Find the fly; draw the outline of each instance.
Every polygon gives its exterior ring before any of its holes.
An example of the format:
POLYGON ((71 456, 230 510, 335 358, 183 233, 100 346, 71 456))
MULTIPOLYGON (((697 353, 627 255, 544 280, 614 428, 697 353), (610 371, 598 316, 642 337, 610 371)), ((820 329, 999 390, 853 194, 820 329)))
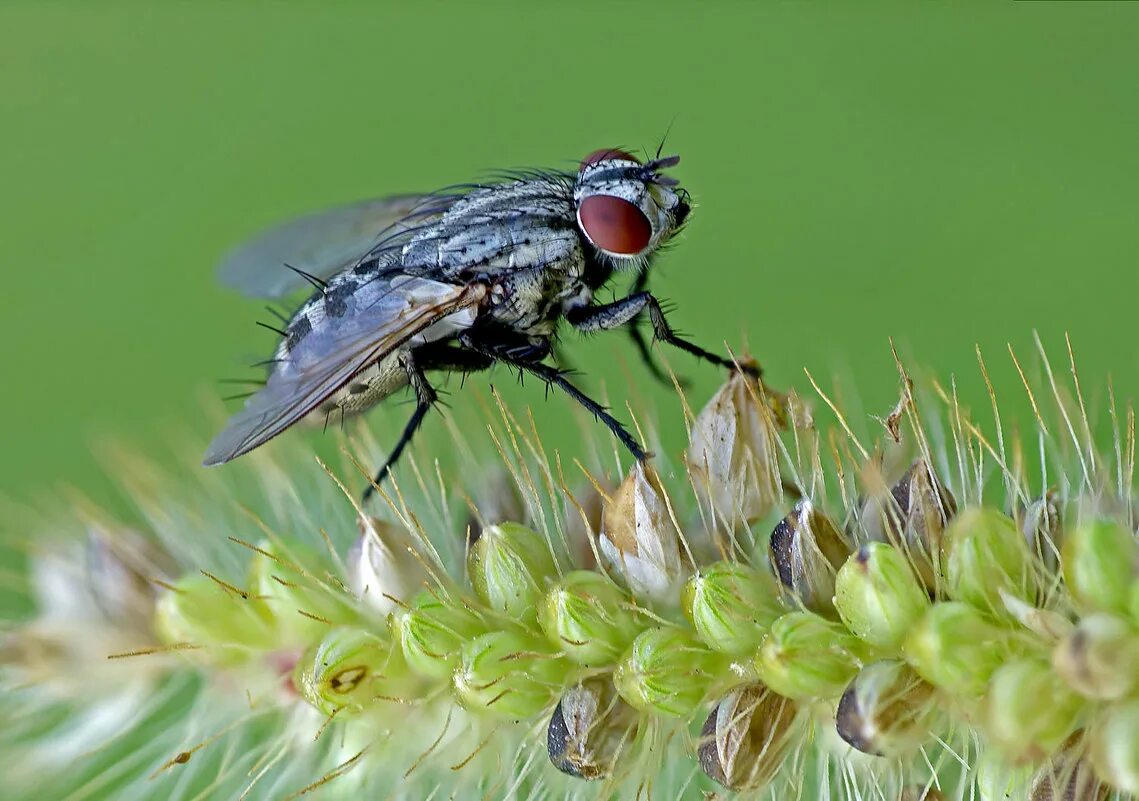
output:
POLYGON ((569 381, 563 371, 548 363, 555 334, 562 321, 583 334, 625 327, 654 375, 662 377, 636 324, 646 314, 656 338, 724 368, 737 365, 676 335, 658 301, 646 288, 650 259, 682 228, 691 210, 689 194, 663 172, 679 163, 678 155, 642 161, 622 150, 606 149, 587 155, 576 172, 542 171, 510 176, 498 183, 469 185, 424 195, 403 195, 346 206, 284 223, 236 250, 221 266, 221 280, 249 295, 277 299, 311 284, 316 291, 291 317, 271 361, 267 380, 210 444, 203 464, 220 465, 251 451, 310 415, 357 414, 410 385, 417 404, 401 435, 364 495, 365 500, 391 470, 438 398, 427 373, 481 371, 503 363, 561 389, 603 423, 639 461, 648 455, 621 423, 569 381), (636 273, 630 295, 609 303, 594 303, 594 294, 622 270, 636 273))

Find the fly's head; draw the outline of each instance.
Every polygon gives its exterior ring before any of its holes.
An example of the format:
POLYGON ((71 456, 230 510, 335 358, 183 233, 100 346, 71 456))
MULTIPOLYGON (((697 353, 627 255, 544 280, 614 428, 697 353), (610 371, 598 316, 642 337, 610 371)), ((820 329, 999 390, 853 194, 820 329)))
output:
POLYGON ((691 209, 689 194, 677 185, 676 180, 663 175, 662 171, 679 163, 679 156, 660 158, 644 163, 625 151, 605 149, 593 152, 582 161, 574 187, 574 196, 578 226, 590 244, 615 267, 641 267, 652 254, 682 227, 691 209))

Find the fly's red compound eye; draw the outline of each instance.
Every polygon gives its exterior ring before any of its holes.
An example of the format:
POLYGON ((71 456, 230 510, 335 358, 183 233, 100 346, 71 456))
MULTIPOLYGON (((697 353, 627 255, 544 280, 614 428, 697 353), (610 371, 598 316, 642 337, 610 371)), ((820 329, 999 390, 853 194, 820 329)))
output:
POLYGON ((651 223, 642 210, 629 201, 610 195, 591 195, 581 202, 578 215, 582 229, 593 244, 604 251, 620 255, 635 255, 644 251, 652 237, 651 223))
POLYGON ((594 151, 585 157, 581 162, 579 170, 583 170, 588 167, 603 161, 616 159, 636 162, 641 163, 639 159, 625 151, 614 148, 605 148, 594 151))

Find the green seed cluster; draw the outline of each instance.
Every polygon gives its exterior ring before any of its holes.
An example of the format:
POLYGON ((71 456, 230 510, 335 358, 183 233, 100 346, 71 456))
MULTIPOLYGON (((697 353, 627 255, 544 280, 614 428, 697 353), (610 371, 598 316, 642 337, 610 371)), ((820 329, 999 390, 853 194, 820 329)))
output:
MULTIPOLYGON (((1134 458, 1118 447, 1112 477, 1101 458, 1080 458, 1081 473, 1050 470, 1060 487, 1035 495, 1014 447, 986 441, 955 407, 947 424, 959 446, 947 453, 931 447, 909 391, 885 425, 895 441, 909 422, 908 448, 865 450, 844 423, 845 439, 830 440, 835 469, 824 467, 825 441, 800 401, 735 374, 693 420, 683 468, 662 476, 649 464, 634 464, 618 486, 599 477, 593 502, 549 479, 550 499, 503 497, 481 507, 464 540, 444 520, 420 525, 427 497, 391 509, 399 524, 360 514, 355 548, 332 547, 332 562, 283 537, 255 543, 231 538, 251 558, 247 569, 202 570, 201 558, 179 560, 193 570, 179 579, 111 557, 88 580, 98 587, 108 628, 121 627, 118 608, 158 636, 160 656, 189 660, 220 687, 240 687, 253 706, 324 718, 335 739, 373 749, 384 771, 405 744, 409 772, 433 754, 434 722, 474 721, 479 744, 504 731, 542 733, 541 753, 513 754, 520 773, 506 780, 540 798, 554 769, 572 777, 567 797, 620 797, 663 774, 665 753, 687 750, 687 768, 732 791, 780 797, 819 764, 819 788, 833 775, 874 789, 844 789, 846 797, 1121 800, 1139 793, 1139 548, 1130 501, 1134 458), (947 754, 960 755, 966 775, 955 791, 929 786, 954 770, 947 754), (550 508, 569 501, 583 520, 578 534, 550 508), (443 569, 459 549, 465 547, 461 569, 443 569)), ((167 546, 186 540, 201 509, 150 502, 148 518, 168 530, 167 546)), ((273 473, 265 481, 296 531, 304 528, 310 498, 285 502, 273 473)), ((40 647, 30 626, 19 658, 31 664, 56 652, 40 647)), ((199 529, 247 532, 227 517, 199 529)), ((462 744, 472 758, 484 746, 462 744)))
POLYGON ((770 780, 787 751, 804 733, 802 718, 822 716, 852 748, 874 756, 911 757, 941 731, 970 725, 1009 766, 1041 765, 1078 741, 1100 780, 1132 793, 1139 770, 1139 580, 1135 579, 1136 543, 1131 533, 1114 522, 1098 520, 1043 533, 1059 555, 1052 568, 1032 550, 1022 524, 991 507, 969 507, 944 518, 936 533, 937 550, 914 554, 902 517, 887 525, 886 539, 854 546, 832 573, 827 558, 798 559, 815 574, 790 578, 785 557, 818 550, 815 531, 834 539, 847 537, 818 511, 797 508, 775 529, 799 528, 794 544, 772 537, 769 561, 722 560, 696 569, 674 605, 647 606, 601 570, 559 571, 543 536, 521 524, 485 526, 468 557, 469 589, 451 584, 434 585, 394 609, 382 623, 364 619, 348 605, 278 582, 262 588, 308 608, 322 608, 322 622, 291 633, 272 612, 271 598, 250 602, 241 616, 202 603, 203 577, 183 581, 160 608, 168 639, 279 647, 283 636, 310 641, 293 678, 300 695, 327 715, 362 715, 394 698, 406 702, 447 693, 467 711, 510 720, 546 719, 550 757, 562 771, 590 779, 612 776, 635 747, 638 732, 662 721, 705 722, 691 749, 707 774, 732 789, 750 789, 770 780), (931 588, 916 562, 930 567, 931 588))

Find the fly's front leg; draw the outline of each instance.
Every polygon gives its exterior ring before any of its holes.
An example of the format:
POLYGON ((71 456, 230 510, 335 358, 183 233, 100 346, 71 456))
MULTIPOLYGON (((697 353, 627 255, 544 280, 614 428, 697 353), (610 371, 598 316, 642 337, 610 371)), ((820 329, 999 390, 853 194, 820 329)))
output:
POLYGON ((412 350, 405 350, 398 358, 400 365, 406 372, 409 382, 416 396, 416 407, 412 415, 386 461, 377 473, 371 484, 364 490, 363 499, 366 503, 378 485, 382 483, 420 427, 427 413, 438 400, 438 395, 427 379, 412 350))
POLYGON ((708 362, 731 369, 737 369, 758 377, 759 369, 751 365, 736 363, 708 351, 686 340, 675 333, 666 318, 658 300, 650 292, 638 292, 620 300, 607 304, 570 310, 565 317, 578 330, 589 333, 616 328, 626 324, 635 319, 638 314, 647 310, 656 338, 708 362))
POLYGON ((645 460, 649 455, 635 438, 626 430, 622 424, 608 413, 605 407, 590 398, 565 378, 564 372, 539 360, 549 353, 548 341, 544 349, 539 345, 527 354, 515 341, 497 339, 490 336, 479 336, 468 331, 459 335, 460 345, 534 375, 542 380, 549 386, 556 386, 585 408, 600 422, 608 428, 639 462, 645 460))

